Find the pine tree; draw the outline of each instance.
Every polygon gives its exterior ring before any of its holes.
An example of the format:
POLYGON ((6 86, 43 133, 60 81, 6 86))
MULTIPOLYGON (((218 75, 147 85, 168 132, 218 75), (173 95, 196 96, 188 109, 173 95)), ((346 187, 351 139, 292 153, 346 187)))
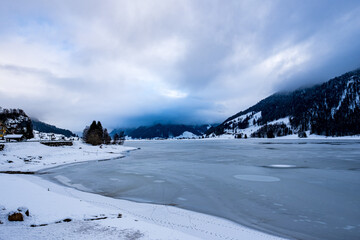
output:
MULTIPOLYGON (((99 120, 96 124, 96 120, 95 122, 94 120, 88 129, 86 128, 84 129, 84 133, 83 138, 85 142, 94 145, 100 145, 104 143, 104 131, 102 127, 101 123, 99 120)), ((111 142, 111 137, 110 140, 111 142)))
POLYGON ((88 126, 87 125, 83 131, 83 135, 81 136, 83 136, 83 140, 86 142, 87 142, 88 134, 90 127, 88 126))
POLYGON ((116 133, 113 138, 113 144, 117 144, 119 140, 119 135, 116 133))
POLYGON ((119 135, 119 139, 118 143, 119 145, 123 145, 125 141, 125 135, 124 131, 121 131, 119 135))
POLYGON ((108 133, 107 129, 105 127, 103 135, 104 140, 104 144, 110 144, 111 142, 111 138, 109 134, 108 133))

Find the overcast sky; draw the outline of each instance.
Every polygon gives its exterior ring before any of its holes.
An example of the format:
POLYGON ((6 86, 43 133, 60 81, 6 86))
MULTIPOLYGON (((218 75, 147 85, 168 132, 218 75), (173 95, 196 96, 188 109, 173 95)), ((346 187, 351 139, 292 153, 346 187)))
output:
POLYGON ((46 122, 76 131, 80 131, 94 119, 102 121, 103 125, 111 129, 120 126, 133 126, 156 123, 204 123, 221 122, 226 118, 249 107, 264 98, 280 90, 292 90, 301 86, 315 84, 360 67, 360 1, 313 1, 239 0, 235 1, 221 0, 217 1, 203 0, 133 0, 129 1, 113 0, 67 0, 57 1, 1 0, 0 9, 0 106, 10 108, 22 108, 30 115, 46 122))

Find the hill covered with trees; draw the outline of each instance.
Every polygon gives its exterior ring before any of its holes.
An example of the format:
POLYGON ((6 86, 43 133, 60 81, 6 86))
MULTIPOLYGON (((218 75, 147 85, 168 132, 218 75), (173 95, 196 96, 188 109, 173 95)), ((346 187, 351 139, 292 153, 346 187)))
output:
MULTIPOLYGON (((253 136, 257 136, 256 131, 267 131, 268 128, 274 129, 274 127, 267 127, 266 126, 275 122, 280 119, 288 119, 288 123, 285 127, 290 128, 287 133, 301 133, 307 131, 315 134, 329 136, 343 136, 360 134, 360 69, 358 69, 334 78, 322 84, 292 92, 282 92, 274 94, 266 98, 255 105, 230 117, 217 127, 208 130, 207 135, 213 134, 218 135, 229 133, 237 134, 242 132, 246 129, 252 127, 254 132, 253 136)), ((279 131, 279 125, 275 129, 279 131)), ((286 132, 283 128, 280 132, 286 132)), ((262 137, 265 134, 257 134, 262 137)))
POLYGON ((38 119, 32 118, 33 129, 40 132, 48 133, 61 134, 67 137, 71 137, 76 135, 69 130, 68 130, 56 127, 56 126, 48 124, 38 120, 38 119))
POLYGON ((34 137, 33 133, 33 129, 32 122, 29 116, 21 109, 4 109, 0 107, 0 120, 6 128, 6 134, 23 134, 25 138, 29 139, 34 137))

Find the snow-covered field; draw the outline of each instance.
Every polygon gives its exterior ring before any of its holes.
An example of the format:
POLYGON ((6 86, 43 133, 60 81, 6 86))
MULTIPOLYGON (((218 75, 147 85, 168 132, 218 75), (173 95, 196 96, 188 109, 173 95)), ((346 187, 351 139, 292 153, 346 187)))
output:
MULTIPOLYGON (((62 186, 46 181, 36 176, 28 175, 22 175, 0 174, 0 219, 1 223, 0 239, 115 239, 236 239, 279 239, 279 238, 257 231, 242 226, 220 218, 180 209, 171 206, 136 203, 124 200, 115 199, 85 192, 62 186), (29 217, 25 216, 23 222, 9 222, 7 218, 10 211, 15 211, 20 207, 27 207, 31 213, 29 217)), ((122 157, 122 153, 134 149, 129 147, 111 145, 100 147, 91 146, 75 141, 73 146, 55 147, 49 147, 36 142, 23 142, 21 143, 6 143, 4 150, 0 152, 0 171, 34 171, 64 164, 87 161, 110 159, 122 157)))

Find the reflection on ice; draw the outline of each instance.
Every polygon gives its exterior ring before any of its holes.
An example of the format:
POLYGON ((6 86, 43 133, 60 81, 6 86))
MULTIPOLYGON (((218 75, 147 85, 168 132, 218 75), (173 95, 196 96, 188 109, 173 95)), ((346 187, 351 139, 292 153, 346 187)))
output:
POLYGON ((155 180, 152 182, 157 183, 164 183, 166 181, 162 180, 155 180))
POLYGON ((276 177, 269 176, 255 175, 236 175, 234 176, 236 179, 249 181, 264 182, 275 182, 280 181, 280 179, 276 177))

